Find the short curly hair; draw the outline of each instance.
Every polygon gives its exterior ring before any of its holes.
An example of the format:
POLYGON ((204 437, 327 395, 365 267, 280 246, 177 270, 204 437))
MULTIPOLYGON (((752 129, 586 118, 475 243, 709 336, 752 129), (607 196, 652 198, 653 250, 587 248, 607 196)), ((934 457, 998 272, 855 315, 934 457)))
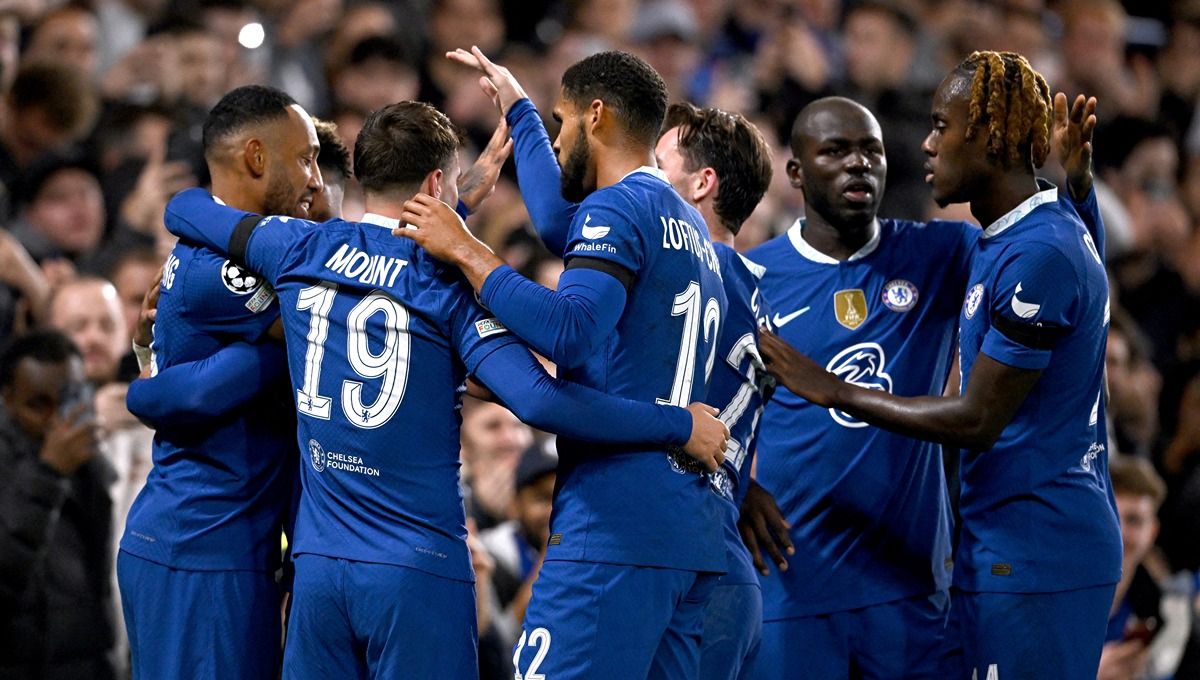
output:
POLYGON ((645 61, 629 53, 617 51, 607 51, 590 56, 574 64, 564 74, 561 82, 564 98, 577 107, 585 107, 598 98, 613 110, 617 119, 624 128, 638 143, 653 146, 657 139, 666 113, 668 97, 667 87, 659 74, 645 61))

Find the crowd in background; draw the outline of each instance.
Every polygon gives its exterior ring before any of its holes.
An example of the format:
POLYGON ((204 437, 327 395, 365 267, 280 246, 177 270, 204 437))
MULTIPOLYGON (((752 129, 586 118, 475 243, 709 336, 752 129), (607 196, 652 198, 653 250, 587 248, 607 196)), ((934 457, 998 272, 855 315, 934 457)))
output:
MULTIPOLYGON (((387 2, 340 0, 2 0, 0 15, 0 341, 35 338, 0 358, 0 420, 0 519, 6 532, 0 562, 0 644, 4 655, 32 653, 24 642, 48 626, 79 637, 78 645, 119 645, 120 625, 88 624, 86 611, 64 611, 40 621, 11 619, 6 613, 38 583, 90 589, 99 607, 112 604, 111 561, 125 513, 149 471, 151 433, 124 409, 124 388, 138 373, 128 350, 143 298, 173 244, 162 223, 163 205, 174 192, 207 181, 199 131, 209 109, 229 88, 256 82, 279 86, 320 119, 332 122, 349 149, 367 113, 389 102, 419 98, 443 109, 468 135, 468 156, 486 144, 499 116, 472 72, 445 59, 447 50, 475 45, 511 69, 547 120, 565 67, 592 52, 616 48, 639 53, 662 74, 674 98, 745 113, 761 128, 776 155, 775 181, 737 239, 746 250, 785 230, 803 211, 803 199, 784 173, 791 121, 804 105, 829 93, 849 96, 871 108, 883 127, 889 171, 881 215, 894 218, 971 217, 960 205, 939 212, 925 187, 921 142, 928 132, 931 95, 940 78, 973 49, 1010 50, 1026 55, 1057 92, 1094 94, 1100 102, 1095 158, 1100 206, 1107 226, 1112 309, 1107 361, 1113 451, 1150 462, 1116 489, 1160 507, 1161 532, 1126 537, 1127 569, 1139 567, 1168 595, 1195 592, 1189 575, 1200 569, 1200 118, 1200 1, 996 0, 754 0, 395 0, 387 2), (33 397, 13 361, 36 354, 54 362, 55 330, 65 334, 78 348, 99 431, 77 431, 52 411, 28 425, 17 413, 33 397), (22 503, 51 510, 55 523, 88 517, 71 554, 48 554, 14 517, 26 516, 22 503), (38 452, 37 470, 17 467, 21 449, 38 452)), ((546 537, 554 472, 553 445, 498 405, 471 402, 464 409, 462 460, 480 583, 481 651, 503 672, 546 537)), ((536 242, 509 164, 493 195, 468 222, 475 233, 524 274, 552 287, 563 266, 536 242)), ((1135 678, 1156 661, 1141 647, 1102 677, 1135 678)), ((349 179, 343 209, 347 220, 362 214, 361 195, 349 179)))

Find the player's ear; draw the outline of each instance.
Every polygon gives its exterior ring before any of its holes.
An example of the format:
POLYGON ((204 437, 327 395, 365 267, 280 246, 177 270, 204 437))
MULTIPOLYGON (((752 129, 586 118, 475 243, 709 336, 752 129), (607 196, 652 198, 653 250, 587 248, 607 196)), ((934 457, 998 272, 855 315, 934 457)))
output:
POLYGON ((248 173, 253 177, 257 178, 265 175, 267 164, 267 156, 265 146, 262 141, 256 138, 250 138, 244 143, 242 156, 248 173))
POLYGON ((698 203, 705 198, 711 196, 715 197, 718 189, 719 181, 714 169, 710 167, 703 167, 701 171, 693 175, 691 191, 692 195, 692 202, 698 203))
POLYGON ((421 192, 425 193, 436 199, 440 199, 442 192, 442 188, 441 183, 444 176, 443 169, 436 168, 427 175, 422 184, 421 188, 421 192))
POLYGON ((800 163, 797 158, 792 158, 787 161, 786 168, 786 172, 790 183, 793 188, 803 189, 803 171, 800 163))
POLYGON ((599 99, 594 99, 589 106, 583 117, 585 126, 594 136, 597 132, 597 130, 603 128, 609 123, 608 119, 613 114, 605 105, 603 101, 599 99))

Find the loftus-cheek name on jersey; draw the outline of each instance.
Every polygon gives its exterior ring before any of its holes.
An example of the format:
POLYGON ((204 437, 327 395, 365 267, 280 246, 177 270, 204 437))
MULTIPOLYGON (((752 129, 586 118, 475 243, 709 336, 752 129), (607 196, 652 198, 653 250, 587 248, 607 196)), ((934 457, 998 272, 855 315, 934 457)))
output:
POLYGON ((366 285, 380 287, 391 287, 402 268, 409 263, 405 260, 389 256, 373 255, 343 243, 340 248, 327 260, 324 267, 344 277, 356 280, 366 285))
POLYGON ((663 229, 663 235, 662 248, 670 250, 679 250, 691 252, 720 277, 721 273, 720 265, 714 247, 708 239, 704 238, 698 229, 685 221, 670 217, 659 216, 663 229))

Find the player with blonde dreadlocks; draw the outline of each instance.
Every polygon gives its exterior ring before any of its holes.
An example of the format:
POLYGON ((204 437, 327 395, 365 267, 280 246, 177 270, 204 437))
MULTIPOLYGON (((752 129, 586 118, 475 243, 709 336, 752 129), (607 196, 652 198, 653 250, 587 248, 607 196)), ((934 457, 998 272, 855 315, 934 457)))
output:
POLYGON ((1091 158, 1095 100, 1078 97, 1068 114, 1065 94, 1051 100, 1046 82, 1023 57, 1012 53, 975 52, 945 78, 934 95, 931 132, 923 144, 934 198, 941 205, 966 201, 984 229, 974 253, 967 292, 959 316, 959 352, 963 389, 954 397, 901 397, 844 383, 767 331, 760 331, 760 348, 769 370, 794 394, 877 426, 961 448, 961 537, 955 556, 948 636, 962 662, 944 677, 979 680, 1018 678, 1095 679, 1121 560, 1121 537, 1108 475, 1103 369, 1109 312, 1107 281, 1102 261, 1103 233, 1092 189, 1091 158), (1054 146, 1067 170, 1069 195, 1034 177, 1054 146))

